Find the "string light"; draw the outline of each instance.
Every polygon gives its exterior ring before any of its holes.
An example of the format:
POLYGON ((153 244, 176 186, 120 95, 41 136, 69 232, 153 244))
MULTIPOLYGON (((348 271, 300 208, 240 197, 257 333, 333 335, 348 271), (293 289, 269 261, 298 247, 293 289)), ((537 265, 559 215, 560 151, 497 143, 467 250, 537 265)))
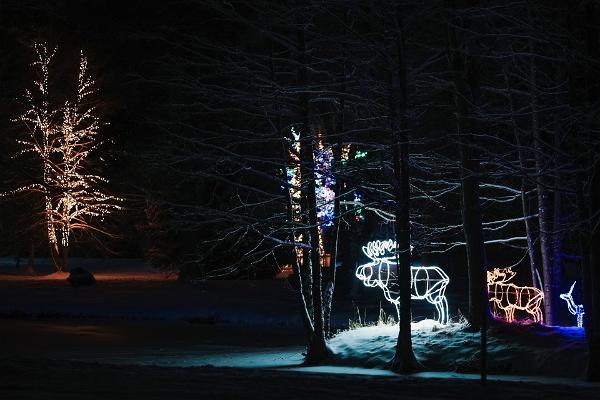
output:
MULTIPOLYGON (((328 260, 324 248, 324 229, 333 225, 334 217, 334 209, 335 191, 332 189, 336 182, 332 174, 333 151, 331 147, 324 144, 321 131, 317 131, 317 145, 314 151, 315 193, 317 204, 317 216, 319 224, 319 251, 323 265, 327 265, 328 260)), ((300 134, 292 126, 291 130, 292 140, 288 151, 290 158, 290 164, 286 169, 286 176, 291 198, 292 216, 293 221, 297 223, 301 223, 301 200, 302 196, 301 189, 301 161, 299 157, 301 149, 300 134)), ((303 256, 303 249, 297 246, 296 251, 296 256, 299 264, 303 256)), ((300 242, 303 238, 302 233, 295 233, 295 241, 300 242)))
POLYGON ((48 239, 57 256, 60 252, 59 244, 66 253, 73 230, 78 230, 102 232, 99 228, 93 225, 93 220, 103 220, 106 215, 122 208, 119 204, 123 199, 103 192, 98 188, 109 181, 88 171, 89 156, 102 144, 98 141, 98 132, 101 125, 99 118, 95 114, 95 107, 88 105, 90 96, 94 94, 94 81, 89 73, 87 60, 81 52, 77 85, 77 94, 73 100, 67 101, 59 108, 50 107, 49 81, 50 67, 57 48, 50 52, 45 44, 34 44, 37 59, 32 65, 39 70, 39 78, 33 81, 37 92, 26 91, 25 99, 29 107, 17 120, 29 128, 25 140, 16 140, 23 148, 18 154, 31 153, 41 160, 42 166, 41 182, 27 184, 10 192, 14 193, 35 191, 44 193, 44 212, 48 239))
POLYGON ((355 159, 366 158, 367 154, 367 151, 356 151, 355 158, 355 159))
POLYGON ((576 281, 575 281, 570 288, 569 293, 560 294, 560 298, 566 301, 569 311, 572 315, 576 315, 577 323, 577 327, 583 327, 583 315, 585 314, 583 305, 579 304, 575 304, 573 299, 572 294, 576 281))
MULTIPOLYGON (((355 221, 359 222, 364 220, 364 216, 362 207, 358 207, 356 208, 355 209, 355 221)), ((353 203, 356 204, 362 203, 362 196, 356 191, 354 191, 354 196, 353 203)))
POLYGON ((342 146, 341 155, 341 160, 342 164, 346 164, 348 160, 350 155, 351 145, 349 144, 345 144, 342 146))
POLYGON ((512 271, 512 267, 502 269, 496 268, 492 271, 487 271, 487 281, 489 300, 492 304, 492 311, 497 318, 501 309, 503 311, 507 322, 511 323, 515 321, 515 311, 520 310, 525 311, 533 317, 534 322, 538 323, 542 322, 542 315, 541 304, 544 298, 543 292, 537 288, 525 286, 518 286, 513 283, 507 283, 516 276, 516 272, 512 271))
MULTIPOLYGON (((301 223, 301 165, 299 156, 301 148, 300 139, 300 133, 295 131, 294 127, 291 128, 291 133, 293 140, 288 151, 290 159, 290 165, 286 170, 291 203, 292 215, 293 222, 297 223, 301 223)), ((297 263, 300 264, 303 257, 304 251, 300 246, 295 247, 297 263)), ((302 233, 296 231, 294 239, 299 243, 302 241, 303 237, 302 233)))
MULTIPOLYGON (((385 299, 394 305, 399 319, 399 292, 392 291, 390 286, 397 282, 395 254, 396 243, 393 239, 382 241, 378 240, 369 242, 362 249, 363 253, 372 261, 358 267, 355 274, 367 287, 379 287, 383 291, 385 299)), ((417 300, 425 300, 436 307, 436 320, 441 324, 448 324, 448 304, 444 293, 450 281, 446 273, 438 266, 411 266, 411 298, 417 300)))
POLYGON ((317 146, 315 150, 315 188, 317 200, 317 216, 322 227, 328 227, 333 225, 334 215, 334 209, 335 191, 332 189, 335 185, 336 181, 332 174, 333 151, 331 146, 326 146, 323 141, 322 131, 317 131, 317 146))

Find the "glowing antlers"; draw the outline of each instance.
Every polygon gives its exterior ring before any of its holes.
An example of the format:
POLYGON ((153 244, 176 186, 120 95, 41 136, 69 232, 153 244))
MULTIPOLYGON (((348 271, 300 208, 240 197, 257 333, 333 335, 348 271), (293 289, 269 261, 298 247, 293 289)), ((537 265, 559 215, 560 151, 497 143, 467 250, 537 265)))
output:
POLYGON ((372 242, 370 242, 366 245, 368 246, 362 246, 362 250, 364 254, 368 257, 373 260, 375 260, 377 257, 373 249, 372 242))
POLYGON ((394 251, 396 246, 395 241, 391 239, 382 241, 378 240, 372 241, 367 243, 367 246, 362 246, 362 250, 364 254, 372 260, 376 260, 382 258, 388 258, 383 256, 394 251))
POLYGON ((497 283, 504 283, 509 281, 516 276, 516 272, 512 271, 512 267, 508 267, 506 268, 494 268, 493 271, 487 271, 487 280, 488 284, 497 283))

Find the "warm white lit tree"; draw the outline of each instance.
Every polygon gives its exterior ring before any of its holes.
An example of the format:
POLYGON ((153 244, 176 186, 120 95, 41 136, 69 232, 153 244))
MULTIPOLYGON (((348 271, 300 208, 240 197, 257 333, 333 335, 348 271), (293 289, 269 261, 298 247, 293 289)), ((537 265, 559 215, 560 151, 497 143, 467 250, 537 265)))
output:
POLYGON ((88 71, 87 60, 82 51, 80 60, 77 90, 77 95, 74 101, 66 101, 63 107, 63 116, 56 140, 58 146, 55 151, 59 154, 59 161, 55 168, 57 181, 58 194, 52 208, 52 219, 59 238, 62 251, 62 269, 67 267, 69 240, 74 230, 92 231, 106 233, 92 223, 95 218, 101 219, 107 214, 121 208, 119 204, 122 199, 103 192, 100 188, 103 184, 108 183, 106 179, 89 171, 88 158, 101 143, 98 139, 98 131, 101 124, 99 119, 95 114, 95 106, 87 101, 94 92, 94 82, 88 71))
POLYGON ((57 49, 49 50, 45 44, 34 45, 37 59, 33 64, 38 76, 34 82, 35 89, 31 91, 27 90, 25 97, 27 109, 17 120, 23 123, 28 128, 26 138, 18 141, 23 147, 20 153, 30 153, 40 160, 41 173, 38 182, 31 182, 16 189, 11 193, 28 192, 41 192, 44 196, 44 215, 48 239, 53 260, 58 270, 66 271, 68 267, 68 253, 71 236, 75 230, 105 233, 96 223, 106 215, 121 208, 122 199, 103 192, 101 186, 107 183, 106 179, 94 173, 90 157, 101 143, 98 137, 99 129, 102 124, 96 113, 96 108, 91 98, 95 91, 94 82, 88 71, 87 60, 82 52, 80 61, 76 95, 72 99, 52 102, 49 90, 50 68, 57 49))

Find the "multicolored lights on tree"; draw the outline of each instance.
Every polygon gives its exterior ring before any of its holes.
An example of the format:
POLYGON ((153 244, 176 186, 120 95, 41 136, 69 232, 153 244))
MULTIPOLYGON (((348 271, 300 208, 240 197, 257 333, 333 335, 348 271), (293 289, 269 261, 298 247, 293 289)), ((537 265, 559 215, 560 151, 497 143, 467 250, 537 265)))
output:
MULTIPOLYGON (((315 179, 317 203, 317 213, 321 226, 329 226, 333 225, 335 193, 333 189, 336 182, 332 174, 332 170, 333 154, 331 146, 328 146, 323 143, 322 135, 318 133, 317 138, 318 140, 314 156, 315 162, 315 179)), ((293 202, 292 207, 294 211, 294 221, 300 222, 301 207, 300 203, 301 195, 301 162, 299 157, 301 149, 300 134, 292 127, 291 132, 293 139, 289 149, 290 163, 286 169, 286 173, 288 185, 293 202)))
POLYGON ((571 286, 568 293, 560 294, 560 298, 567 302, 568 309, 571 314, 576 316, 577 323, 577 327, 583 327, 583 315, 585 314, 583 305, 575 303, 572 296, 572 293, 576 283, 576 280, 571 286))
POLYGON ((543 317, 541 306, 544 296, 542 291, 534 287, 522 286, 518 286, 510 281, 516 276, 516 272, 512 271, 512 267, 500 269, 496 268, 492 271, 487 271, 487 281, 489 300, 492 304, 492 309, 494 316, 500 317, 500 309, 504 314, 504 318, 510 323, 515 322, 515 311, 518 310, 524 311, 530 314, 536 323, 542 322, 543 317))
MULTIPOLYGON (((336 193, 334 189, 336 182, 332 166, 334 160, 332 147, 324 142, 322 131, 316 130, 316 144, 314 152, 315 192, 317 203, 317 215, 321 234, 319 242, 321 255, 324 261, 324 265, 328 265, 324 248, 324 231, 334 225, 334 205, 336 193)), ((289 163, 286 169, 286 177, 288 185, 291 203, 293 222, 300 223, 302 214, 302 181, 300 156, 301 152, 301 141, 300 134, 292 126, 291 131, 292 139, 289 146, 289 163)), ((341 163, 346 164, 350 155, 350 144, 342 146, 341 153, 341 163)), ((364 219, 361 208, 355 208, 355 218, 358 222, 364 219)), ((300 242, 304 236, 299 232, 295 234, 295 241, 300 242)), ((298 261, 301 261, 303 250, 298 247, 297 252, 298 261)), ((366 157, 366 152, 357 152, 356 158, 366 157)), ((355 202, 360 202, 361 198, 358 193, 354 193, 355 202)))
MULTIPOLYGON (((371 261, 358 267, 355 275, 368 287, 378 287, 382 290, 387 301, 394 304, 399 320, 399 293, 391 288, 397 283, 396 243, 393 239, 382 241, 378 240, 369 242, 361 248, 363 252, 371 261)), ((411 299, 425 300, 436 307, 436 320, 442 324, 447 324, 449 318, 447 300, 445 296, 445 291, 450 281, 446 273, 440 268, 436 266, 411 266, 411 299)))
POLYGON ((317 146, 315 152, 315 177, 317 204, 317 215, 322 227, 328 227, 333 225, 335 192, 332 188, 335 187, 336 181, 332 173, 333 151, 331 147, 324 144, 321 132, 317 131, 317 146))

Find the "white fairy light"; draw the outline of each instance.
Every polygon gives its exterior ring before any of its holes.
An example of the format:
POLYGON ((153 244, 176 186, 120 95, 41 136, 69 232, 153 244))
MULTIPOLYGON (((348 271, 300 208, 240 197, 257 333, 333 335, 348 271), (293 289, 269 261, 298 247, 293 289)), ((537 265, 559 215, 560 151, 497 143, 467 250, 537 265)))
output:
MULTIPOLYGON (((386 300, 394 304, 399 320, 399 296, 397 292, 391 291, 390 285, 398 279, 394 270, 397 264, 395 255, 396 243, 393 239, 382 241, 378 240, 369 242, 362 249, 363 253, 372 261, 358 267, 355 274, 367 287, 378 287, 382 289, 386 300)), ((449 276, 438 266, 411 266, 411 298, 417 300, 425 300, 436 307, 436 320, 441 324, 448 324, 448 304, 445 295, 446 288, 450 281, 449 276)))
POLYGON ((64 251, 68 248, 70 236, 74 230, 101 231, 92 224, 95 218, 103 219, 107 214, 122 208, 119 204, 124 199, 102 192, 98 186, 107 182, 106 178, 87 172, 89 156, 102 144, 98 141, 98 132, 101 125, 99 118, 95 114, 95 107, 87 105, 89 96, 95 93, 94 82, 89 73, 87 59, 81 54, 77 84, 77 95, 73 101, 66 101, 60 108, 52 108, 49 93, 49 72, 56 49, 49 51, 46 45, 37 43, 34 47, 37 58, 32 65, 39 70, 39 78, 33 82, 38 94, 27 90, 25 97, 29 107, 17 120, 23 123, 28 129, 26 139, 16 141, 23 147, 18 154, 31 153, 41 160, 42 166, 41 182, 27 184, 8 193, 13 194, 24 192, 42 192, 44 196, 45 216, 48 239, 57 256, 60 252, 59 244, 64 251))
POLYGON ((575 303, 573 299, 572 294, 576 281, 574 281, 568 293, 560 294, 560 298, 566 301, 569 311, 572 315, 576 315, 577 321, 577 327, 583 327, 583 315, 585 314, 583 305, 579 304, 579 305, 575 303))

